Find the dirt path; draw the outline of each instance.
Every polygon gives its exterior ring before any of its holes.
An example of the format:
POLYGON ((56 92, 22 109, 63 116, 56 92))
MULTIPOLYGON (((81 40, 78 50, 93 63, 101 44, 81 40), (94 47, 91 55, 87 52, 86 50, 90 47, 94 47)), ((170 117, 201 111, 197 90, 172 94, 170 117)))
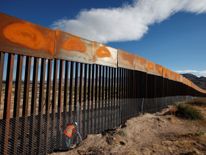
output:
MULTIPOLYGON (((63 153, 55 153, 53 154, 68 155, 105 155, 163 155, 206 155, 206 120, 193 121, 189 120, 180 119, 172 115, 168 115, 164 116, 157 114, 144 114, 144 115, 137 117, 131 119, 126 122, 126 127, 117 129, 117 130, 109 132, 104 136, 100 134, 96 135, 89 135, 87 139, 77 148, 73 150, 63 153)), ((204 116, 206 116, 206 107, 195 107, 201 110, 204 116)))

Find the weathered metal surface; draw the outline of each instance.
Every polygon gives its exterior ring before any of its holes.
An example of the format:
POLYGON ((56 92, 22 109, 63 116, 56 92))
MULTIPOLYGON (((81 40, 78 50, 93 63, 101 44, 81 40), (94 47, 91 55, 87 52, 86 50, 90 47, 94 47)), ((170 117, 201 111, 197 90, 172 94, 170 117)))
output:
POLYGON ((98 115, 98 119, 99 117, 98 122, 98 132, 97 130, 98 133, 103 131, 102 128, 103 130, 102 117, 101 116, 102 112, 100 112, 101 107, 102 109, 102 104, 101 104, 103 99, 102 98, 101 94, 103 93, 101 93, 102 89, 102 77, 103 79, 102 74, 102 70, 103 72, 102 68, 103 68, 100 64, 99 69, 99 77, 98 82, 99 80, 98 94, 99 98, 98 99, 98 110, 99 108, 98 115))
POLYGON ((174 73, 174 81, 180 82, 178 81, 180 81, 180 77, 181 75, 175 72, 174 73))
POLYGON ((60 60, 59 65, 59 75, 58 82, 59 80, 58 84, 59 82, 58 91, 58 98, 57 107, 58 105, 57 112, 57 119, 58 117, 57 125, 57 129, 58 129, 57 133, 57 137, 59 137, 60 141, 62 141, 61 132, 63 119, 62 118, 63 102, 63 81, 64 65, 65 61, 64 60, 60 60))
MULTIPOLYGON (((29 108, 29 93, 30 79, 31 63, 31 57, 27 57, 26 60, 25 73, 24 90, 23 100, 22 115, 24 118, 21 130, 21 135, 23 135, 22 138, 22 144, 25 144, 26 138, 28 131, 28 126, 26 125, 27 121, 27 119, 29 108)), ((22 154, 25 154, 26 149, 26 145, 22 145, 22 154)))
POLYGON ((139 71, 146 72, 146 66, 147 60, 146 59, 136 55, 134 58, 134 69, 139 71))
POLYGON ((69 92, 69 120, 72 121, 72 108, 73 104, 72 106, 73 102, 73 98, 74 92, 73 94, 73 89, 74 85, 73 87, 74 83, 73 85, 74 77, 74 62, 71 62, 70 67, 70 78, 69 76, 70 80, 70 84, 69 87, 70 85, 69 92))
POLYGON ((162 72, 161 74, 162 70, 161 72, 162 69, 160 65, 159 66, 153 62, 148 60, 146 62, 146 69, 148 74, 150 74, 158 76, 162 76, 162 72))
POLYGON ((37 149, 40 154, 42 148, 41 146, 43 145, 43 144, 41 136, 42 135, 43 127, 42 129, 43 121, 43 114, 44 110, 45 94, 45 82, 46 66, 46 61, 43 57, 41 60, 41 66, 40 81, 39 94, 39 98, 38 113, 39 116, 38 121, 39 122, 38 125, 38 136, 39 138, 37 140, 37 149))
POLYGON ((135 69, 134 60, 135 62, 135 57, 134 55, 121 50, 118 50, 118 67, 120 67, 134 70, 135 69))
POLYGON ((169 68, 167 72, 168 72, 168 78, 169 80, 173 80, 173 73, 169 68))
POLYGON ((108 111, 109 115, 108 120, 108 127, 111 128, 111 120, 112 122, 111 117, 111 97, 112 89, 111 91, 112 87, 111 89, 112 79, 112 68, 109 67, 108 70, 108 111))
MULTIPOLYGON (((3 105, 2 101, 1 103, 2 98, 2 94, 1 91, 2 93, 3 83, 3 79, 4 65, 4 61, 5 57, 4 59, 5 54, 4 53, 0 51, 0 73, 1 71, 0 78, 0 110, 3 105)), ((3 116, 0 115, 0 119, 2 119, 3 116)))
POLYGON ((77 100, 78 100, 78 94, 77 90, 79 89, 78 86, 79 81, 78 83, 79 79, 79 64, 77 61, 75 64, 75 72, 74 87, 74 103, 73 101, 74 107, 74 111, 75 115, 73 116, 75 116, 73 120, 77 121, 77 111, 79 103, 77 100))
MULTIPOLYGON (((46 144, 44 148, 44 150, 48 151, 49 150, 48 148, 52 146, 48 144, 50 144, 49 141, 49 136, 51 124, 49 123, 50 121, 50 112, 51 114, 50 108, 51 94, 52 84, 51 86, 52 82, 52 60, 48 60, 47 69, 47 73, 46 71, 47 76, 46 85, 46 99, 45 103, 46 105, 45 109, 46 111, 46 122, 47 122, 45 126, 46 126, 45 129, 44 144, 46 144)), ((67 103, 66 101, 65 103, 67 103)))
POLYGON ((81 38, 77 36, 72 35, 61 31, 60 30, 56 30, 56 46, 55 53, 54 57, 58 59, 62 59, 72 61, 87 63, 93 63, 93 61, 92 42, 81 38))
MULTIPOLYGON (((14 123, 13 135, 12 135, 14 138, 13 142, 15 143, 13 144, 16 144, 18 139, 18 134, 20 130, 19 123, 19 115, 20 107, 21 95, 22 79, 21 81, 22 77, 22 70, 23 66, 22 68, 23 62, 23 56, 19 55, 17 59, 17 69, 15 88, 16 88, 15 91, 14 104, 14 108, 15 110, 13 112, 13 118, 16 118, 16 121, 14 123)), ((13 145, 11 149, 12 154, 17 154, 17 145, 13 145)), ((1 93, 1 89, 0 91, 1 93)))
MULTIPOLYGON (((104 103, 106 103, 105 96, 105 86, 106 82, 104 82, 108 80, 105 80, 105 66, 101 66, 103 67, 103 71, 102 69, 103 73, 102 80, 102 108, 105 109, 106 108, 106 104, 104 103)), ((103 131, 104 129, 105 131, 106 125, 106 117, 102 118, 103 131)), ((103 115, 106 115, 106 110, 104 110, 103 113, 103 115)))
POLYGON ((95 89, 94 91, 95 76, 95 65, 93 65, 91 66, 92 70, 91 75, 92 73, 91 80, 91 108, 90 106, 91 114, 91 118, 93 119, 90 119, 90 133, 94 133, 94 128, 93 124, 94 120, 93 121, 94 108, 93 110, 94 106, 94 102, 95 102, 94 98, 95 94, 94 96, 95 89))
MULTIPOLYGON (((97 106, 98 102, 98 86, 97 88, 98 84, 98 80, 99 82, 98 77, 99 68, 98 70, 99 66, 97 65, 95 65, 95 74, 94 89, 94 111, 98 110, 97 109, 98 104, 97 106)), ((96 124, 97 114, 98 113, 94 113, 94 124, 96 124)), ((97 126, 98 125, 94 126, 94 133, 97 133, 97 126)))
POLYGON ((96 42, 93 42, 93 59, 94 63, 102 65, 110 66, 113 67, 117 67, 117 49, 112 48, 96 42))
POLYGON ((179 80, 180 83, 184 82, 183 81, 183 77, 184 76, 180 75, 179 80))
MULTIPOLYGON (((179 78, 177 74, 168 70, 164 69, 161 71, 161 67, 152 62, 145 59, 123 51, 112 48, 104 45, 100 43, 92 42, 59 30, 51 30, 31 23, 17 18, 0 13, 0 50, 6 52, 25 55, 30 56, 53 59, 54 58, 85 63, 105 65, 107 66, 116 67, 118 66, 124 68, 137 70, 149 73, 154 75, 161 76, 162 71, 163 77, 173 80, 178 81, 179 78)), ((192 85, 185 81, 184 85, 185 84, 192 87, 192 85)), ((202 92, 201 88, 197 90, 202 92)), ((196 87, 193 88, 197 89, 196 87)))
POLYGON ((87 79, 88 71, 87 73, 88 65, 89 64, 84 64, 84 80, 83 84, 84 82, 83 91, 83 121, 82 119, 83 123, 82 121, 83 135, 82 133, 83 138, 85 138, 87 134, 87 128, 86 124, 87 120, 86 117, 87 119, 86 115, 87 117, 86 113, 87 103, 86 105, 87 99, 87 86, 88 82, 87 82, 88 80, 87 79))
MULTIPOLYGON (((91 90, 91 81, 92 77, 91 74, 92 70, 91 72, 92 68, 92 66, 90 63, 88 66, 88 85, 87 90, 88 94, 87 101, 87 108, 86 106, 87 110, 90 110, 91 102, 91 95, 92 97, 91 90)), ((90 119, 91 114, 89 113, 88 112, 86 118, 87 116, 87 124, 86 129, 87 133, 91 133, 90 122, 89 117, 90 119)))
POLYGON ((55 148, 56 146, 55 141, 56 143, 56 138, 57 138, 55 134, 56 125, 57 121, 58 120, 54 118, 56 118, 57 107, 56 103, 57 105, 58 93, 57 95, 58 81, 58 73, 59 69, 58 64, 58 62, 55 58, 54 62, 53 75, 53 85, 52 90, 53 88, 52 93, 52 104, 51 102, 52 106, 51 104, 52 112, 51 110, 52 116, 51 129, 51 133, 52 145, 51 143, 52 148, 55 148))
MULTIPOLYGON (((82 102, 83 104, 83 65, 84 64, 80 63, 80 69, 79 84, 79 92, 78 90, 79 98, 78 96, 79 100, 78 105, 80 107, 77 107, 77 111, 78 109, 83 109, 82 102)), ((83 132, 83 128, 82 123, 84 122, 80 122, 83 120, 81 120, 83 112, 82 114, 82 110, 81 110, 79 111, 78 111, 77 118, 79 126, 79 129, 81 129, 80 131, 81 135, 83 132)))
MULTIPOLYGON (((105 95, 105 115, 109 116, 108 115, 108 92, 109 94, 108 87, 108 80, 109 82, 108 77, 108 67, 106 67, 105 70, 105 78, 106 76, 105 81, 105 85, 104 89, 105 95)), ((109 124, 108 117, 105 117, 105 121, 106 125, 105 124, 105 129, 108 129, 109 124)))
POLYGON ((0 13, 0 51, 6 51, 17 54, 21 54, 31 56, 43 57, 48 58, 52 58, 54 53, 54 42, 55 32, 46 28, 21 20, 17 18, 0 13))
POLYGON ((3 119, 5 122, 5 127, 3 129, 1 137, 2 137, 3 141, 3 155, 7 155, 8 153, 9 145, 9 141, 10 125, 10 112, 11 104, 12 88, 13 71, 14 65, 14 56, 13 54, 9 54, 8 59, 7 68, 8 66, 7 73, 6 82, 5 95, 4 108, 3 115, 3 119))
POLYGON ((163 76, 163 67, 161 65, 157 64, 155 64, 155 67, 156 75, 161 76, 163 76))
POLYGON ((169 79, 170 79, 170 74, 171 74, 170 70, 164 67, 163 68, 163 77, 169 79))
POLYGON ((39 58, 34 58, 33 70, 33 74, 32 81, 33 81, 32 86, 32 90, 31 94, 32 92, 31 101, 31 123, 30 130, 29 145, 30 143, 29 147, 29 151, 31 152, 35 151, 34 150, 35 143, 33 139, 34 139, 36 131, 34 127, 36 124, 36 119, 35 119, 37 103, 37 99, 38 79, 39 74, 38 70, 39 64, 39 58))
POLYGON ((170 75, 169 79, 175 81, 176 81, 176 73, 171 70, 170 71, 170 75))

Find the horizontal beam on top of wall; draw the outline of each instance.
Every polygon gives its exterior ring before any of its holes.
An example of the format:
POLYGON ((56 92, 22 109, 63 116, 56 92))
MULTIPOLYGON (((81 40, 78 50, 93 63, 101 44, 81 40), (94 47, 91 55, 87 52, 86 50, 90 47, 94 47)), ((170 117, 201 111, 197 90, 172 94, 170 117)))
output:
POLYGON ((52 30, 8 15, 0 13, 0 51, 18 54, 36 57, 46 58, 50 59, 54 59, 54 58, 80 62, 84 63, 106 65, 106 66, 127 68, 128 69, 141 71, 150 74, 163 77, 175 81, 180 82, 202 93, 206 93, 206 91, 200 88, 187 79, 176 73, 168 69, 136 55, 120 50, 115 49, 94 41, 90 41, 74 35, 58 30, 52 30))

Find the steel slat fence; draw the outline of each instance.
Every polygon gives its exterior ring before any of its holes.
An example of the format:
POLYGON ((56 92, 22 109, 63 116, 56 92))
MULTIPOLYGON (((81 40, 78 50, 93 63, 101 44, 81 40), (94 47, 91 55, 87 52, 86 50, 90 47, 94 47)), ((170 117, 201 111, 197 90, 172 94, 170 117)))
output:
POLYGON ((57 149, 63 145, 63 131, 67 123, 77 121, 83 138, 92 133, 100 133, 106 130, 117 127, 122 124, 128 119, 142 112, 154 112, 159 110, 171 102, 185 99, 184 95, 194 95, 183 91, 189 89, 185 85, 160 77, 133 70, 121 68, 114 68, 101 65, 72 62, 63 60, 39 58, 1 52, 1 60, 0 64, 1 70, 1 79, 0 83, 1 97, 1 142, 0 154, 30 154, 41 154, 50 153, 57 149))

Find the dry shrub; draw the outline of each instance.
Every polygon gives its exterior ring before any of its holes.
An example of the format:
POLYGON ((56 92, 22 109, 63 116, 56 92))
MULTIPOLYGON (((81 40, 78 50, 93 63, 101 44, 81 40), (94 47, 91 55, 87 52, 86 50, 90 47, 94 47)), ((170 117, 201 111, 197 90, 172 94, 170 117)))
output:
POLYGON ((183 103, 179 103, 181 104, 177 104, 177 107, 176 116, 187 119, 196 120, 204 119, 203 118, 203 116, 200 111, 191 106, 191 105, 183 103))

